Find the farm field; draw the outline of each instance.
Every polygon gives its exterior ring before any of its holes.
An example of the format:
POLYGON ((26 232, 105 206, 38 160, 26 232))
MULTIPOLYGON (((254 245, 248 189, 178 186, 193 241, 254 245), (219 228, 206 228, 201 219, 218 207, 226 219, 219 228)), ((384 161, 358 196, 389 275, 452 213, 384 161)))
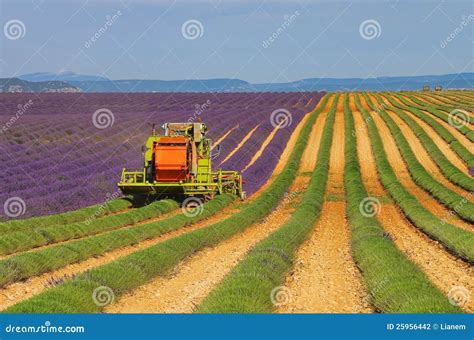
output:
POLYGON ((0 225, 0 311, 18 313, 321 313, 474 313, 474 91, 423 92, 159 94, 0 94, 0 142, 3 186, 0 195, 5 214, 0 225), (243 202, 230 195, 221 195, 205 203, 197 215, 184 215, 177 202, 167 199, 136 206, 129 197, 119 197, 116 186, 122 167, 141 167, 141 148, 153 124, 191 119, 205 122, 214 141, 223 147, 216 166, 242 171, 248 198, 243 202), (20 109, 24 111, 12 122, 12 113, 20 109), (99 110, 103 115, 100 121, 92 117, 99 110))
POLYGON ((189 93, 137 94, 31 94, 0 94, 0 160, 2 168, 1 178, 7 180, 0 194, 0 201, 4 201, 13 196, 21 197, 27 207, 22 217, 60 213, 103 202, 118 195, 117 183, 123 167, 138 168, 143 165, 142 146, 151 132, 153 123, 159 128, 164 122, 201 120, 208 125, 210 137, 221 146, 221 155, 213 165, 226 169, 244 170, 247 180, 243 188, 250 195, 267 180, 293 129, 299 122, 306 111, 312 109, 321 97, 322 93, 289 93, 281 95, 274 93, 252 94, 193 94, 189 93), (277 128, 280 113, 285 115, 285 110, 291 111, 291 124, 284 128, 277 128), (274 121, 270 120, 271 113, 276 110, 274 121), (266 140, 265 148, 260 149, 266 140), (245 140, 244 145, 238 145, 245 140))

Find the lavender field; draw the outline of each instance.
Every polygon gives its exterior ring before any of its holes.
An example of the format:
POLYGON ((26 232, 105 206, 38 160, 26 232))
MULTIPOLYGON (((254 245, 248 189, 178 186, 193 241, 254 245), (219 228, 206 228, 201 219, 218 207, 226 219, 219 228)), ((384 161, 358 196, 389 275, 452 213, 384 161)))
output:
MULTIPOLYGON (((268 179, 280 156, 292 132, 307 111, 312 110, 322 96, 322 93, 230 93, 214 94, 210 93, 84 94, 20 94, 0 94, 0 156, 2 187, 0 198, 2 204, 11 198, 20 198, 25 207, 17 218, 59 213, 102 202, 119 194, 116 187, 122 168, 141 168, 143 159, 141 148, 149 134, 153 123, 159 126, 165 122, 190 121, 202 120, 208 125, 210 137, 215 141, 221 140, 221 156, 214 161, 214 167, 243 171, 245 181, 244 188, 250 196, 268 179), (272 131, 276 131, 259 158, 247 166, 272 131), (227 157, 235 148, 239 148, 231 157, 227 157), (280 125, 283 115, 286 120, 280 125), (241 143, 247 135, 245 143, 241 143)), ((8 215, 2 215, 1 220, 9 219, 8 215)))

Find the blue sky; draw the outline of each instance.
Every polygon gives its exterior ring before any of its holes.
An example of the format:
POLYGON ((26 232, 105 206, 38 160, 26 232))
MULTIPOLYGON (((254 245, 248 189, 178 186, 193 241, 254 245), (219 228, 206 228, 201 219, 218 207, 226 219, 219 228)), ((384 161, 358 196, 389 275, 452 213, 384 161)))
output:
POLYGON ((112 79, 186 79, 237 78, 253 82, 282 82, 314 77, 332 77, 337 78, 437 74, 473 72, 474 1, 395 1, 285 1, 281 0, 253 1, 200 0, 190 1, 146 0, 0 0, 0 21, 2 29, 0 40, 0 77, 7 77, 29 73, 45 71, 57 72, 66 70, 78 73, 103 75, 112 79), (197 35, 187 39, 182 32, 183 24, 190 20, 197 21, 197 35), (13 20, 20 20, 20 37, 5 32, 13 20), (361 26, 365 21, 369 27, 366 33, 361 26))

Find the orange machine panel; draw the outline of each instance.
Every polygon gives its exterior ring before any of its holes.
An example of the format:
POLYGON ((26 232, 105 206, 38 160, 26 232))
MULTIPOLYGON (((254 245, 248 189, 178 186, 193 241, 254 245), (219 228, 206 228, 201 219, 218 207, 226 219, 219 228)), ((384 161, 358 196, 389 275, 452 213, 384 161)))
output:
POLYGON ((162 137, 155 146, 155 168, 156 180, 162 182, 171 182, 185 180, 188 176, 189 171, 188 160, 188 140, 184 137, 162 137))

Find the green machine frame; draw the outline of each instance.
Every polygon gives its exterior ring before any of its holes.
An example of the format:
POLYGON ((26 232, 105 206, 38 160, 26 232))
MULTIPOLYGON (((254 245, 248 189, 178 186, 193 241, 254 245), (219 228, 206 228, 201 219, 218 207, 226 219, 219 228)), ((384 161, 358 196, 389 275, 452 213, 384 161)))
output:
POLYGON ((212 141, 204 136, 208 128, 203 123, 168 123, 163 125, 165 132, 164 136, 155 135, 155 129, 153 128, 152 136, 149 137, 144 148, 144 168, 141 170, 128 170, 123 167, 120 181, 117 185, 124 194, 137 196, 144 195, 170 195, 201 196, 205 198, 211 198, 217 194, 230 193, 238 196, 242 199, 245 199, 245 193, 242 186, 242 176, 236 171, 226 171, 220 170, 212 171, 211 165, 213 157, 211 150, 212 141), (192 172, 194 173, 190 181, 162 182, 156 181, 147 174, 148 167, 152 165, 153 153, 153 145, 160 141, 160 137, 183 136, 190 138, 191 143, 195 143, 196 151, 199 156, 197 162, 193 166, 192 172))

